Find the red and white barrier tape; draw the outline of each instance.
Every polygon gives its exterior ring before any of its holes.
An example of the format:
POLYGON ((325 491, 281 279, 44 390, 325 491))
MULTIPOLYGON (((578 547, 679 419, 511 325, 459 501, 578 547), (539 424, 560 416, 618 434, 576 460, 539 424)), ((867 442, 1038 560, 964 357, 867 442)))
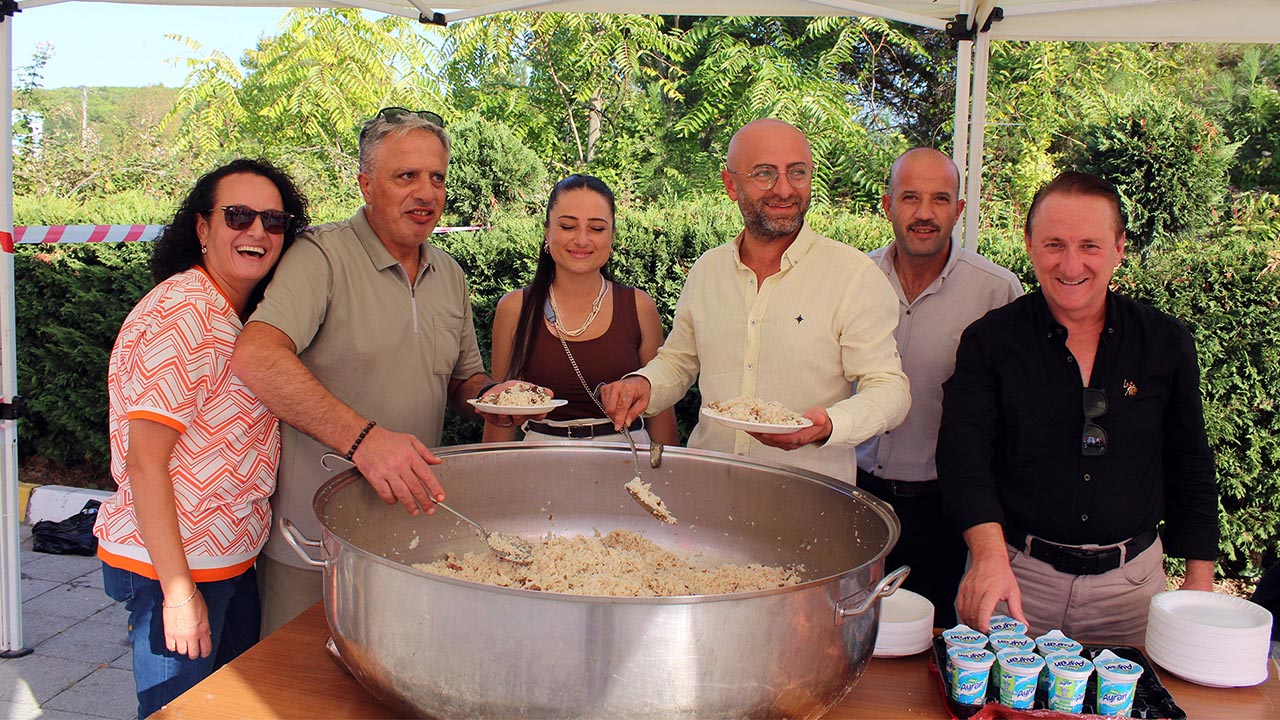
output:
MULTIPOLYGON (((164 225, 59 225, 57 226, 15 226, 13 236, 0 232, 0 248, 7 252, 13 252, 12 244, 122 242, 145 241, 154 240, 163 229, 164 225)), ((459 226, 457 227, 438 227, 433 231, 438 234, 443 233, 484 230, 486 226, 459 226)))

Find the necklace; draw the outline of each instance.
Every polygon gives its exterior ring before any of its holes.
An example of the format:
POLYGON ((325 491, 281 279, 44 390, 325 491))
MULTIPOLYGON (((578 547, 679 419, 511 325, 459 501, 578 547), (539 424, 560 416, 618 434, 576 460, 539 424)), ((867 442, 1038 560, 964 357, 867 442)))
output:
POLYGON ((561 315, 556 302, 553 286, 548 288, 548 298, 551 305, 553 317, 553 323, 560 336, 577 337, 583 334, 589 327, 598 315, 602 301, 608 290, 608 282, 601 275, 601 285, 599 293, 593 302, 589 313, 585 321, 578 329, 571 331, 566 329, 561 320, 561 315))

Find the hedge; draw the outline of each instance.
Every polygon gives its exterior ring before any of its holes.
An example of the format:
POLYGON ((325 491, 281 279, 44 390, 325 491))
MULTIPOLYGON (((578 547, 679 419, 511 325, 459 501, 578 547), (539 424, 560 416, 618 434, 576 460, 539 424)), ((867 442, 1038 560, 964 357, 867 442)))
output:
MULTIPOLYGON (((1116 288, 1178 317, 1193 331, 1199 349, 1209 437, 1215 451, 1220 485, 1223 569, 1231 576, 1255 577, 1277 559, 1276 538, 1280 528, 1280 423, 1274 389, 1280 386, 1280 224, 1275 197, 1236 207, 1236 216, 1206 238, 1165 245, 1144 257, 1130 256, 1117 275, 1116 288)), ((15 265, 16 281, 19 385, 30 410, 19 426, 19 448, 23 456, 39 454, 69 465, 107 466, 105 367, 110 348, 122 318, 151 285, 145 269, 147 244, 18 247, 15 265)), ((663 208, 621 209, 612 269, 618 280, 644 288, 654 297, 664 318, 671 317, 687 269, 701 253, 731 237, 740 226, 737 210, 728 200, 698 199, 663 208)), ((471 282, 473 308, 482 351, 487 354, 493 309, 501 295, 527 282, 541 236, 541 215, 498 211, 486 232, 443 235, 435 240, 459 261, 471 282)), ((816 208, 810 215, 816 229, 867 250, 887 243, 892 233, 884 219, 816 208)), ((988 229, 981 245, 984 254, 1014 270, 1030 288, 1035 282, 1019 238, 1008 228, 988 229)), ((449 414, 443 444, 478 442, 481 428, 449 414)), ((696 418, 698 399, 694 392, 676 408, 685 434, 696 418)))

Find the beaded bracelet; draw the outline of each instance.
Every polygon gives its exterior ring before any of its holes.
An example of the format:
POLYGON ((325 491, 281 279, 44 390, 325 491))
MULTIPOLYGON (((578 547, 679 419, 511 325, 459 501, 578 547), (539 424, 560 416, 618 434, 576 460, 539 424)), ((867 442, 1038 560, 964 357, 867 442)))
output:
POLYGON ((501 383, 494 381, 482 386, 479 392, 476 396, 476 401, 482 400, 489 391, 494 387, 501 383))
POLYGON ((376 421, 371 420, 368 423, 360 433, 349 450, 344 457, 349 463, 353 460, 354 454, 372 428, 376 425, 376 421))
POLYGON ((162 607, 168 609, 174 609, 183 607, 192 601, 198 591, 198 587, 195 587, 189 597, 180 603, 173 605, 165 604, 162 599, 162 607))

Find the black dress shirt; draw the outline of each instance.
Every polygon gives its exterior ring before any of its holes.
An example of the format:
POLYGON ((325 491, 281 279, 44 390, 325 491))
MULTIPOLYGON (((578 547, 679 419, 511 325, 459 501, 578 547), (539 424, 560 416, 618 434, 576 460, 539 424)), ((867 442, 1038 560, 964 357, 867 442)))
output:
POLYGON ((1166 521, 1163 537, 1168 556, 1214 560, 1218 543, 1217 496, 1213 459, 1205 431, 1195 346, 1190 333, 1173 318, 1124 296, 1108 293, 1106 317, 1089 385, 1106 391, 1108 412, 1092 420, 1108 434, 1105 452, 1095 457, 1082 455, 1084 385, 1074 357, 1066 346, 1067 329, 1054 320, 1040 291, 988 313, 965 330, 958 347, 955 373, 944 385, 943 411, 937 450, 939 480, 948 514, 961 531, 980 523, 1001 522, 1008 536, 1022 531, 1062 545, 1113 544, 1155 528, 1162 518, 1166 521))

